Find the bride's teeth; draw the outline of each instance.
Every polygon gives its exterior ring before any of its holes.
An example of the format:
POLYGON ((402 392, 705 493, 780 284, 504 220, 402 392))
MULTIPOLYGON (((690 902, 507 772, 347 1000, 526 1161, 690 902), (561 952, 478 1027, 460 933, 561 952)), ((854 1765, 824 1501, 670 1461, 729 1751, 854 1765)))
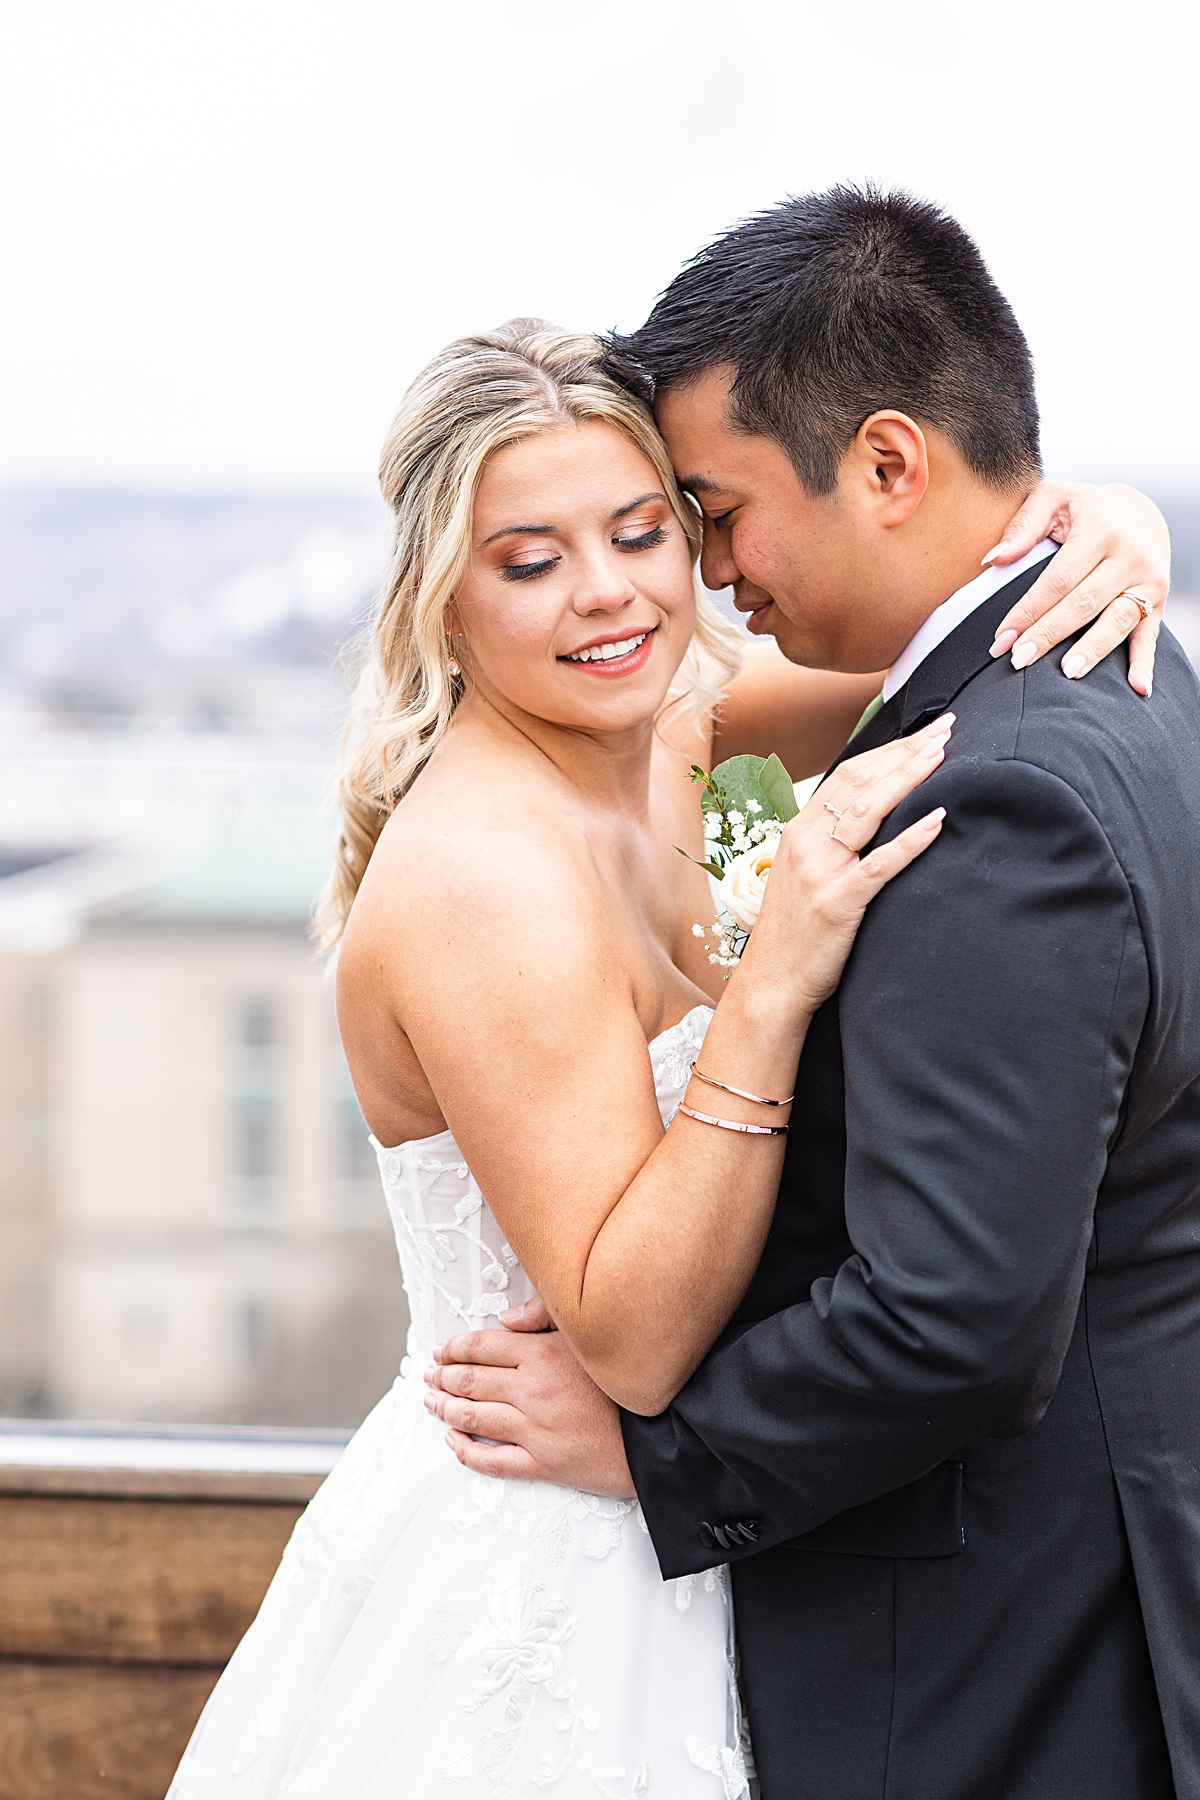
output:
POLYGON ((630 639, 593 647, 569 656, 568 660, 583 662, 598 660, 610 660, 630 654, 644 642, 648 633, 643 633, 630 639))

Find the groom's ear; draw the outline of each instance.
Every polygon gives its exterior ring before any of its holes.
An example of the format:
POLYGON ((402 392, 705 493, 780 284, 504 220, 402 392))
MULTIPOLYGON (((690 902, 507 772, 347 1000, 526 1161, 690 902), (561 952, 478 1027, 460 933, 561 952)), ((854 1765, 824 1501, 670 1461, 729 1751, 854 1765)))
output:
POLYGON ((848 479, 857 488, 860 500, 868 502, 880 525, 890 528, 907 522, 920 503, 929 485, 929 464, 928 447, 923 430, 912 418, 898 411, 882 410, 872 414, 862 423, 843 461, 840 485, 845 486, 848 479))

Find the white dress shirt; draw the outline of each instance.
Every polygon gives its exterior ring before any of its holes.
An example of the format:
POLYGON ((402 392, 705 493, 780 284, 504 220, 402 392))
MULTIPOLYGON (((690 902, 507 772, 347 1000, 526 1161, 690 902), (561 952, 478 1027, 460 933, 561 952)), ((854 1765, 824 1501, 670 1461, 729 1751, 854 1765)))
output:
POLYGON ((1008 583, 1057 551, 1060 545, 1048 538, 1040 541, 1023 557, 1014 563, 992 566, 958 590, 931 613, 889 670, 882 689, 882 699, 885 703, 908 681, 919 666, 971 613, 1008 583))

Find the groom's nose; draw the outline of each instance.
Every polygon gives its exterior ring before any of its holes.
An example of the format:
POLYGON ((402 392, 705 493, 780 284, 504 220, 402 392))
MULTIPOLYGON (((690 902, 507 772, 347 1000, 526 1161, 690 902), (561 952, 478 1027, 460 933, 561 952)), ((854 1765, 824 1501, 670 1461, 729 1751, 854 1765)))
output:
POLYGON ((732 555, 729 530, 720 530, 707 520, 704 525, 700 563, 702 579, 706 588, 715 590, 734 585, 741 577, 742 573, 732 555))

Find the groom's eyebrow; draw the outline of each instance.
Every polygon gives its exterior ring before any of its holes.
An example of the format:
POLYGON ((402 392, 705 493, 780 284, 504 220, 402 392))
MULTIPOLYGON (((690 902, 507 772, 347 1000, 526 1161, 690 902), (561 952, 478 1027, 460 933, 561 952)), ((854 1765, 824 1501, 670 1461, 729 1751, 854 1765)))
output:
POLYGON ((683 491, 691 493, 707 493, 712 494, 726 491, 719 484, 704 476, 697 473, 682 476, 678 478, 678 485, 683 491))

